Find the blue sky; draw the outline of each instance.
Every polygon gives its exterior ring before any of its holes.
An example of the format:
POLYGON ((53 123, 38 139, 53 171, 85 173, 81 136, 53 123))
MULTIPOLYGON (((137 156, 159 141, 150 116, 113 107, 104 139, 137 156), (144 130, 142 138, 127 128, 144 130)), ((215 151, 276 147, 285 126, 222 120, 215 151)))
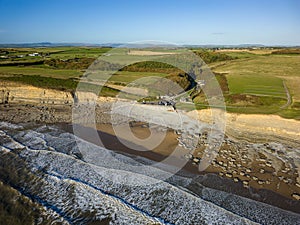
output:
POLYGON ((241 44, 245 43, 275 45, 300 45, 300 1, 294 0, 203 0, 141 0, 137 1, 95 0, 0 0, 0 43, 14 43, 37 42, 72 42, 97 43, 128 42, 146 40, 166 41, 179 44, 241 44))

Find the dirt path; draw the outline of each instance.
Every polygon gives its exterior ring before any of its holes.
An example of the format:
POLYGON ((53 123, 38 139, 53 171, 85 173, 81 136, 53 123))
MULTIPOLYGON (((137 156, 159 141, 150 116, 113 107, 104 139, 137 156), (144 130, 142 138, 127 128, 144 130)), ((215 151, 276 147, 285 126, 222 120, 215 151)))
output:
POLYGON ((283 109, 287 108, 290 104, 291 106, 292 101, 291 96, 287 87, 284 81, 283 80, 283 85, 286 93, 287 99, 287 103, 281 107, 279 108, 283 109))

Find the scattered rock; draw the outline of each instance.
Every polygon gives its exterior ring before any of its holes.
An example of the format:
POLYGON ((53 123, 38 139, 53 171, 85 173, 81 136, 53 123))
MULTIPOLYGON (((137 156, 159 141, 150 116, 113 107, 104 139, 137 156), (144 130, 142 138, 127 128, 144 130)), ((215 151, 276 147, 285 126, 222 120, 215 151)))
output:
POLYGON ((248 186, 249 188, 249 181, 244 180, 242 183, 243 183, 243 186, 247 188, 248 186))
POLYGON ((261 185, 263 185, 265 182, 261 180, 258 180, 258 184, 261 185))
POLYGON ((284 180, 283 178, 283 182, 287 184, 288 182, 289 184, 289 179, 285 178, 284 180))
POLYGON ((200 162, 200 159, 196 157, 194 159, 193 157, 193 162, 198 163, 200 162))
POLYGON ((300 200, 300 194, 296 193, 293 193, 292 196, 294 198, 297 200, 300 200))
POLYGON ((232 178, 233 175, 230 173, 226 173, 226 175, 225 173, 226 177, 232 178))
POLYGON ((272 167, 272 163, 268 162, 265 164, 265 165, 269 167, 272 167))

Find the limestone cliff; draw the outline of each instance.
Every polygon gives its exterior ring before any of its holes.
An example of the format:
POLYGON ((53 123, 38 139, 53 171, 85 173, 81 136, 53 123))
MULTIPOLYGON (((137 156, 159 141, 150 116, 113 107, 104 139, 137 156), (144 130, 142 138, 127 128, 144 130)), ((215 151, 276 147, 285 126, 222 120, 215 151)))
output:
POLYGON ((32 103, 36 104, 59 105, 71 105, 75 102, 93 102, 97 101, 101 102, 106 101, 110 101, 113 99, 111 98, 97 97, 97 95, 93 93, 87 92, 79 92, 71 93, 71 92, 48 89, 36 87, 29 85, 12 82, 8 82, 0 81, 0 104, 17 103, 32 103))
MULTIPOLYGON (((225 113, 226 121, 225 119, 226 127, 226 134, 236 138, 249 140, 253 141, 253 139, 260 141, 278 141, 283 142, 287 141, 291 145, 300 146, 300 121, 292 119, 286 119, 276 115, 247 114, 225 113)), ((212 110, 201 110, 199 111, 195 110, 187 113, 188 115, 194 118, 204 122, 213 123, 212 116, 212 110)), ((222 110, 214 109, 215 116, 222 112, 220 111, 222 110)))
POLYGON ((0 81, 0 104, 7 103, 16 103, 25 102, 30 103, 53 104, 73 104, 74 100, 72 94, 69 92, 54 90, 34 87, 29 85, 21 84, 10 82, 4 82, 0 81))

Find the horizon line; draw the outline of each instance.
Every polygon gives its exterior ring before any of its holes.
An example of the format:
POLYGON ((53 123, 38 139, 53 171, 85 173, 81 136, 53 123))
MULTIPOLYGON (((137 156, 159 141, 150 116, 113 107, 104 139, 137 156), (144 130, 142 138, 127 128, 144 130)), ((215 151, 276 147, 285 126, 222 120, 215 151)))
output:
MULTIPOLYGON (((94 46, 100 45, 105 46, 116 45, 137 44, 139 43, 133 42, 105 42, 101 43, 81 42, 54 42, 42 41, 40 42, 15 42, 7 43, 9 42, 4 43, 0 43, 0 46, 7 45, 55 45, 74 45, 83 46, 87 45, 94 46)), ((180 47, 189 46, 216 46, 214 47, 221 46, 226 46, 239 47, 237 46, 244 47, 300 47, 300 43, 298 44, 270 44, 250 43, 229 44, 206 44, 186 43, 181 44, 164 42, 161 43, 156 45, 172 45, 180 47)), ((157 44, 151 43, 140 43, 143 44, 155 45, 157 44)))

